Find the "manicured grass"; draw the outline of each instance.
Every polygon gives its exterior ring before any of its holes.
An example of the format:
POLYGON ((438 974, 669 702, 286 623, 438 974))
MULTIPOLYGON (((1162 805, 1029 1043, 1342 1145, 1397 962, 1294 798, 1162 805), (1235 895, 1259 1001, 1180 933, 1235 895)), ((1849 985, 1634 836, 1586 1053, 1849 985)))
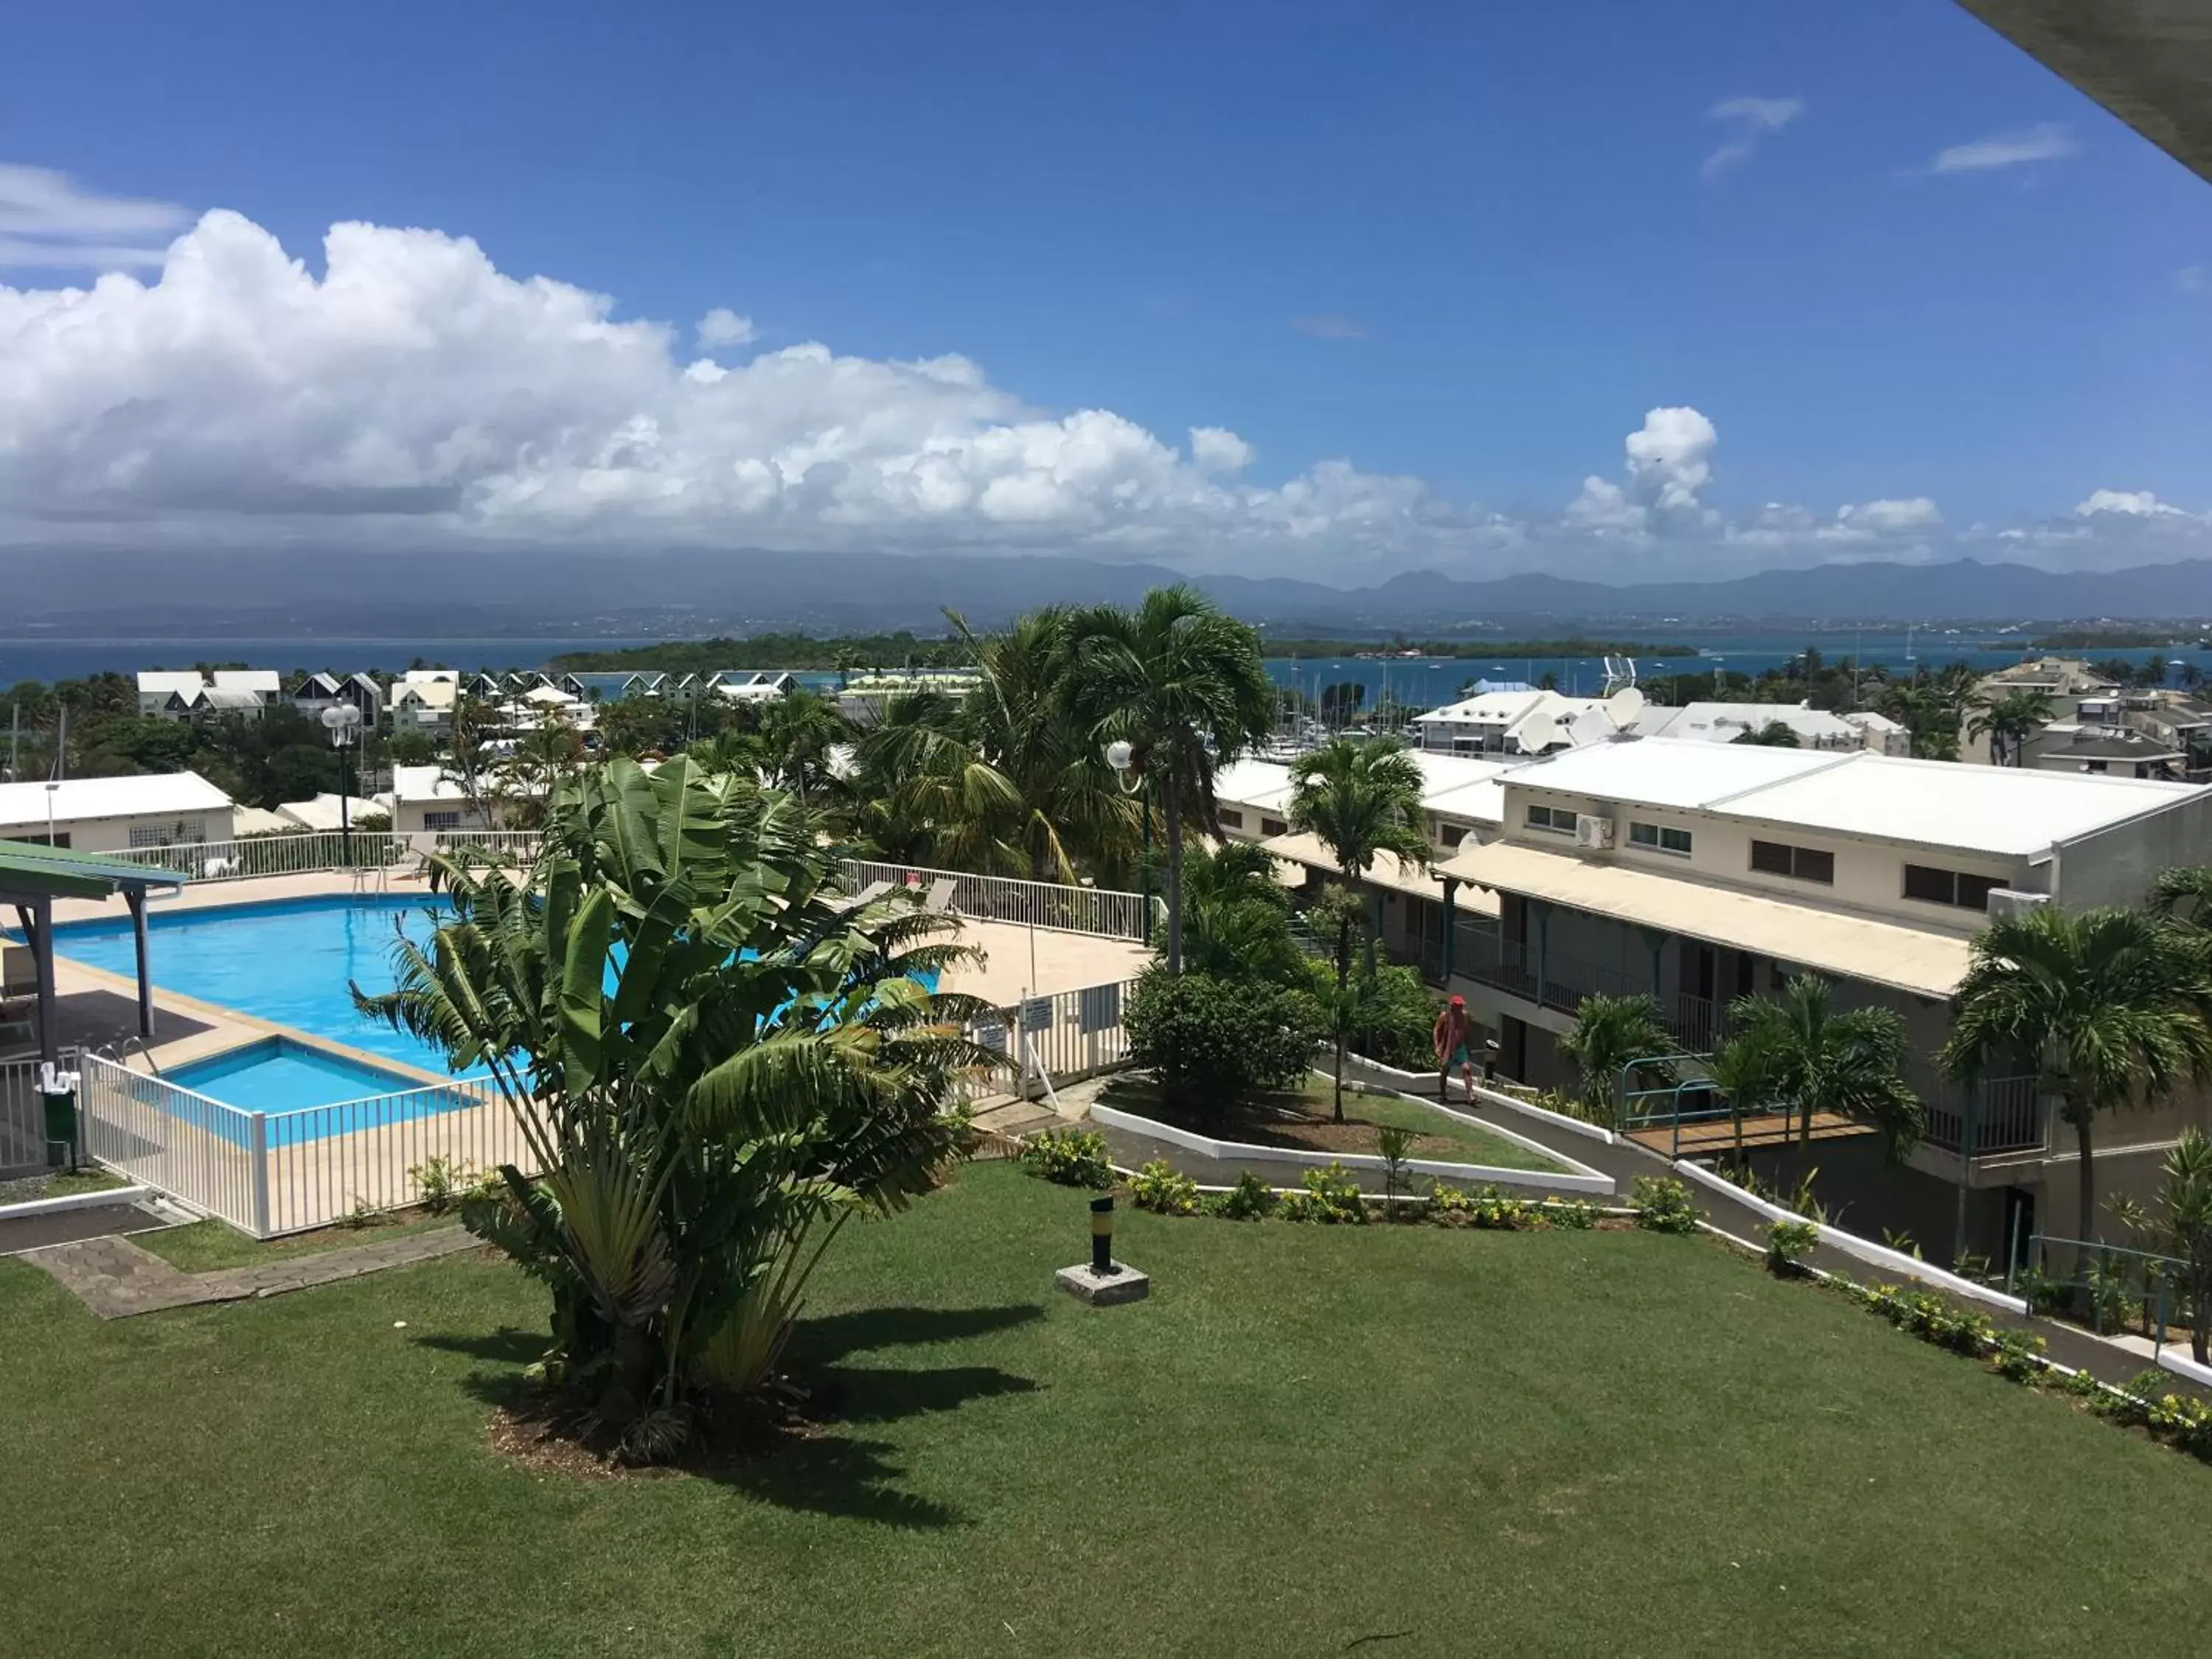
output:
POLYGON ((31 1267, 0 1261, 0 1457, 8 1479, 9 1555, 0 1647, 46 1658, 132 1652, 705 1655, 1060 1654, 2182 1655, 2199 1643, 2195 1610, 2212 1604, 2212 1470, 1900 1334, 1831 1295, 1774 1280, 1712 1242, 1629 1232, 1498 1233, 1119 1218, 1116 1253, 1155 1275, 1149 1303, 1097 1312, 1052 1291, 1051 1270, 1085 1252, 1088 1196, 988 1165, 893 1222, 850 1226, 830 1254, 793 1358, 845 1403, 842 1423, 776 1459, 726 1479, 586 1480, 514 1465, 486 1444, 486 1412, 543 1343, 543 1292, 498 1260, 474 1254, 269 1300, 100 1323, 31 1267))
POLYGON ((131 1184, 105 1169, 88 1165, 75 1171, 59 1170, 0 1182, 0 1204, 11 1204, 109 1190, 131 1184))
MULTIPOLYGON (((1428 1139, 1408 1155, 1413 1158, 1529 1170, 1557 1170, 1563 1166, 1543 1153, 1436 1110, 1422 1103, 1391 1095, 1356 1091, 1347 1085, 1344 1098, 1346 1119, 1352 1124, 1402 1127, 1428 1139)), ((1334 1089, 1331 1079, 1310 1073, 1299 1089, 1254 1095, 1249 1105, 1260 1109, 1279 1107, 1323 1120, 1332 1117, 1334 1089)), ((1102 1104, 1168 1121, 1184 1121, 1168 1114, 1150 1074, 1133 1073, 1115 1078, 1098 1097, 1102 1104)), ((1192 1121, 1189 1126, 1223 1139, 1237 1139, 1238 1124, 1233 1121, 1208 1123, 1192 1121)), ((1372 1141, 1364 1138, 1357 1151, 1372 1154, 1372 1141)))
POLYGON ((410 1213, 405 1219, 383 1222, 358 1229, 335 1227, 260 1242, 217 1220, 206 1220, 133 1236, 132 1242, 184 1271, 193 1273, 260 1265, 273 1261, 377 1243, 434 1228, 459 1224, 457 1212, 437 1217, 410 1213))

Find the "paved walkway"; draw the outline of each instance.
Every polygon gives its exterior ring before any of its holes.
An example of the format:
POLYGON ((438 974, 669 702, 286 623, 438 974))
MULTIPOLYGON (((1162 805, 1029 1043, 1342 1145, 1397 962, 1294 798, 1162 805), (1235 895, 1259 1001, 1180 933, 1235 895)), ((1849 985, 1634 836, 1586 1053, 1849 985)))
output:
POLYGON ((120 1318, 188 1305, 267 1297, 458 1253, 479 1243, 459 1226, 435 1229, 380 1243, 297 1255, 258 1266, 189 1274, 120 1237, 85 1239, 28 1253, 19 1258, 49 1273, 102 1319, 120 1318))

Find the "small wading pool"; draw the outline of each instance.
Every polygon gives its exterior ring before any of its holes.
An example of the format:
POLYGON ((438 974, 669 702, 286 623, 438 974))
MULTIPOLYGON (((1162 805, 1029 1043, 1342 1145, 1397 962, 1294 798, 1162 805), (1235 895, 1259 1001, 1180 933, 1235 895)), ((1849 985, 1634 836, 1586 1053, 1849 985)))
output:
MULTIPOLYGON (((270 1146, 288 1145, 477 1104, 476 1097, 459 1089, 446 1091, 401 1073, 380 1068, 281 1037, 270 1037, 217 1056, 169 1068, 161 1080, 242 1112, 270 1115, 264 1133, 270 1146), (388 1103, 373 1103, 375 1097, 404 1093, 406 1108, 395 1115, 388 1103)), ((249 1125, 234 1113, 209 1110, 204 1127, 230 1141, 244 1144, 250 1135, 249 1125)))

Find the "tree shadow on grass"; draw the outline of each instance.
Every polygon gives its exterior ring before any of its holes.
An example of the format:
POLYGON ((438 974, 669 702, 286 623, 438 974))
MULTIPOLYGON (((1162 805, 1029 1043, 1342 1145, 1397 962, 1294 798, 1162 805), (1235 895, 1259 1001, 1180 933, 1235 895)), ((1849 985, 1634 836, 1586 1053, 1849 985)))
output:
MULTIPOLYGON (((977 1401, 1036 1390, 1035 1380, 990 1365, 939 1366, 842 1363, 850 1355, 958 1341, 1018 1328, 1043 1317, 1038 1304, 960 1309, 899 1307, 866 1309, 799 1321, 787 1351, 786 1370, 810 1397, 803 1420, 740 1448, 711 1446, 679 1465, 686 1472, 784 1508, 915 1528, 965 1525, 967 1518, 951 1508, 903 1489, 906 1472, 892 1441, 844 1431, 857 1425, 892 1424, 920 1415, 957 1410, 977 1401)), ((523 1376, 523 1367, 542 1357, 548 1340, 543 1333, 511 1328, 479 1335, 423 1334, 415 1339, 421 1346, 474 1356, 492 1368, 473 1372, 463 1384, 475 1397, 509 1413, 525 1414, 543 1407, 544 1399, 523 1376)))

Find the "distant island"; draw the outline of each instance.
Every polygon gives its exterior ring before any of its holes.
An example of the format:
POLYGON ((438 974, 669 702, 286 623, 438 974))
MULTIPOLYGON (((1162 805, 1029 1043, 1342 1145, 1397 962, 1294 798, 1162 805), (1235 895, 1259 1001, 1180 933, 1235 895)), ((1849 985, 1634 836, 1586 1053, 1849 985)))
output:
POLYGON ((1576 637, 1517 641, 1490 638, 1411 640, 1398 635, 1385 641, 1317 638, 1278 638, 1263 635, 1263 650, 1268 657, 1298 659, 1360 657, 1373 659, 1401 656, 1466 659, 1518 659, 1592 658, 1611 655, 1662 658, 1697 656, 1698 648, 1689 645, 1576 637))
POLYGON ((2192 630, 2189 637, 2178 636, 2171 631, 2129 629, 2081 629, 2056 630, 2041 635, 2033 641, 2033 648, 2045 650, 2067 649, 2126 649, 2173 647, 2203 649, 2205 641, 2192 630))

